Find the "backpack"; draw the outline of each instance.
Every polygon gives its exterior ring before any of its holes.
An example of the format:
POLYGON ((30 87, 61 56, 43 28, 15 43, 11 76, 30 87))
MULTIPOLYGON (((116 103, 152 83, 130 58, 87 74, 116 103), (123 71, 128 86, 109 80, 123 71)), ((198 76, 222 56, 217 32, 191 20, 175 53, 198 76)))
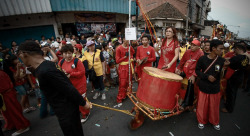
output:
MULTIPOLYGON (((75 69, 77 66, 77 64, 79 59, 77 58, 75 58, 74 61, 75 69)), ((63 64, 65 60, 66 59, 62 59, 60 63, 60 67, 62 67, 63 64)))

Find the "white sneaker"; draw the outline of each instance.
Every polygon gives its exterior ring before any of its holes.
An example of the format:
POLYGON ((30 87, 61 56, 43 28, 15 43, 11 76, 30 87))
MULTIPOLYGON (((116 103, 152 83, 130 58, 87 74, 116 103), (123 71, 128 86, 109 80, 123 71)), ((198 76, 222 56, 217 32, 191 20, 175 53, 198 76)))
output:
POLYGON ((122 105, 122 103, 118 103, 118 105, 116 106, 121 107, 122 105))
POLYGON ((218 124, 219 125, 214 125, 214 129, 219 130, 220 130, 220 125, 218 124))
POLYGON ((198 128, 203 129, 204 129, 204 124, 199 123, 198 126, 198 128))
POLYGON ((104 100, 106 99, 106 97, 105 93, 103 93, 101 99, 104 100))
POLYGON ((29 131, 30 128, 28 126, 26 129, 22 129, 17 131, 10 136, 17 136, 25 132, 29 131))
POLYGON ((97 99, 100 95, 99 91, 98 93, 97 91, 93 97, 93 99, 97 99))
POLYGON ((81 118, 81 123, 85 123, 87 120, 90 114, 90 112, 87 116, 86 114, 86 117, 82 119, 81 118))

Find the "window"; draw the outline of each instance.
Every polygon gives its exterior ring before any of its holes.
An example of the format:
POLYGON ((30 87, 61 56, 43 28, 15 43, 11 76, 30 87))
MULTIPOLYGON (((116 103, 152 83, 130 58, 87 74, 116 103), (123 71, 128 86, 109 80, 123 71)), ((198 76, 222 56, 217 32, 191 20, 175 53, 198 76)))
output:
POLYGON ((171 26, 175 27, 175 24, 177 23, 169 23, 163 22, 163 27, 166 27, 171 26))
POLYGON ((198 23, 200 23, 200 14, 201 10, 200 12, 201 9, 199 5, 196 5, 196 18, 195 22, 198 23))

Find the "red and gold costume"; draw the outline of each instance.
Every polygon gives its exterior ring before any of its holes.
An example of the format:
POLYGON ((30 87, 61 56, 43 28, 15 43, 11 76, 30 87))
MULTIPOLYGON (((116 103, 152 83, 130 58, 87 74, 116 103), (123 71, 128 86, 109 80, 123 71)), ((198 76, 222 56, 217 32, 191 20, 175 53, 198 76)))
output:
POLYGON ((195 51, 191 51, 191 49, 190 49, 186 51, 180 62, 180 63, 177 68, 178 69, 181 71, 183 70, 186 75, 187 79, 189 79, 192 75, 196 76, 195 72, 196 64, 200 57, 204 55, 203 51, 199 49, 198 49, 195 51))
POLYGON ((155 52, 154 48, 148 45, 149 46, 145 48, 142 44, 142 46, 137 47, 136 59, 139 60, 141 60, 145 58, 146 57, 148 57, 147 61, 143 64, 139 65, 137 68, 138 79, 140 79, 142 75, 142 71, 144 67, 152 67, 152 61, 153 63, 156 59, 155 52))
MULTIPOLYGON (((186 51, 181 60, 180 63, 177 68, 178 69, 181 71, 183 71, 185 73, 186 77, 183 81, 185 81, 186 82, 182 84, 186 84, 184 85, 188 86, 188 80, 192 75, 196 77, 197 76, 195 72, 195 70, 197 62, 201 56, 205 55, 204 54, 202 50, 198 49, 195 51, 191 51, 191 49, 190 49, 186 51)), ((179 92, 182 99, 184 100, 184 99, 183 95, 184 97, 186 92, 186 86, 184 90, 180 90, 180 92, 179 92)), ((198 92, 198 87, 194 85, 195 86, 191 88, 194 88, 194 96, 197 96, 198 92)), ((193 97, 192 95, 191 97, 193 97)))
MULTIPOLYGON (((160 69, 167 66, 172 60, 175 56, 175 49, 180 47, 178 41, 172 40, 167 47, 167 41, 166 39, 165 43, 162 44, 161 51, 161 56, 159 61, 158 68, 160 68, 160 69)), ((169 69, 164 69, 167 71, 171 72, 175 72, 175 71, 177 60, 176 60, 169 69)))
MULTIPOLYGON (((127 56, 125 59, 126 54, 129 50, 129 47, 125 48, 125 47, 121 45, 116 48, 116 63, 119 64, 118 72, 119 78, 119 89, 117 97, 117 102, 120 103, 121 103, 124 98, 126 98, 126 96, 127 88, 129 87, 129 60, 127 56)), ((133 48, 131 46, 130 50, 131 60, 131 79, 130 81, 132 81, 132 76, 133 72, 134 72, 132 63, 133 55, 135 52, 133 48)))
POLYGON ((22 112, 22 108, 16 97, 16 92, 10 79, 8 75, 2 71, 0 69, 0 81, 1 85, 0 88, 0 92, 3 97, 3 100, 5 104, 6 110, 4 111, 2 111, 3 117, 4 115, 5 123, 4 128, 9 129, 11 129, 16 128, 17 130, 22 129, 24 129, 30 126, 30 122, 24 117, 22 112))
MULTIPOLYGON (((84 93, 86 98, 86 84, 85 69, 83 63, 79 60, 78 59, 77 66, 73 66, 74 64, 74 59, 76 58, 74 58, 69 62, 68 62, 65 60, 62 65, 62 66, 60 66, 66 73, 70 74, 70 78, 69 78, 74 87, 75 87, 82 96, 84 93)), ((88 109, 84 109, 83 106, 79 106, 79 109, 83 116, 84 119, 85 117, 85 116, 89 114, 90 110, 88 109)), ((61 65, 61 64, 62 59, 58 64, 59 64, 61 65)))

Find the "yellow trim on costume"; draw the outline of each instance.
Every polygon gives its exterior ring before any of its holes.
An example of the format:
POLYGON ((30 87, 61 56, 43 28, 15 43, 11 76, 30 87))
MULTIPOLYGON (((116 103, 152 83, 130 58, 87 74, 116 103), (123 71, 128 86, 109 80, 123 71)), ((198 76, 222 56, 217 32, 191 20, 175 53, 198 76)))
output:
POLYGON ((6 111, 6 106, 4 101, 3 96, 4 95, 0 94, 0 97, 2 97, 3 105, 4 106, 0 107, 1 112, 2 111, 6 111))
MULTIPOLYGON (((133 75, 134 73, 134 69, 132 64, 133 60, 134 59, 130 59, 131 68, 132 72, 133 75)), ((122 62, 118 64, 122 65, 128 65, 130 63, 128 62, 122 62)))

